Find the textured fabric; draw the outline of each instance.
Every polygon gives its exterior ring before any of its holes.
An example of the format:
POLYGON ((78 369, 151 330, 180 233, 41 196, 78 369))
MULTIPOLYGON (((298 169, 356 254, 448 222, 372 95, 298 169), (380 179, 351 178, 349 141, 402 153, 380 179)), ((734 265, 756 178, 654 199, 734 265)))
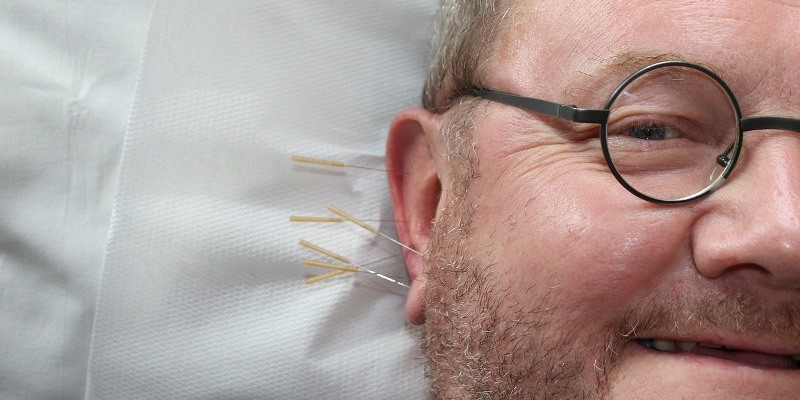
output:
POLYGON ((302 258, 325 259, 297 245, 300 239, 311 241, 389 275, 405 275, 398 247, 350 224, 289 223, 289 215, 326 215, 329 203, 370 222, 389 235, 394 231, 384 172, 353 168, 339 170, 290 163, 291 154, 338 160, 365 167, 382 168, 386 133, 394 113, 417 104, 426 65, 427 42, 434 9, 434 0, 379 2, 362 0, 269 2, 180 0, 155 2, 124 148, 92 341, 87 399, 350 398, 425 398, 426 388, 416 332, 403 321, 404 291, 365 275, 345 275, 314 285, 304 285, 304 278, 321 272, 301 265, 302 258))
POLYGON ((7 0, 0 2, 0 174, 0 399, 82 399, 84 394, 91 331, 122 144, 150 15, 150 0, 94 1, 7 0))

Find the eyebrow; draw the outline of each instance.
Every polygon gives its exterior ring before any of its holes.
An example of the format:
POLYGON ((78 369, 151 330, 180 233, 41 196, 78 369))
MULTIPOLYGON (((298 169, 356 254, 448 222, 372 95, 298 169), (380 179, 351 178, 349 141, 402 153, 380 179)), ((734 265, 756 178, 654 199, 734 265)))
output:
POLYGON ((640 69, 653 64, 666 61, 689 61, 676 54, 670 53, 664 53, 655 55, 651 53, 637 52, 632 51, 619 54, 611 57, 606 61, 601 63, 601 68, 606 69, 626 71, 629 74, 638 71, 640 69))
MULTIPOLYGON (((650 53, 634 51, 617 54, 601 60, 589 71, 575 71, 574 75, 578 77, 565 87, 565 94, 568 98, 576 100, 587 100, 587 98, 596 98, 604 102, 615 88, 626 78, 640 69, 656 63, 667 61, 690 61, 676 54, 670 53, 650 53)), ((591 107, 598 107, 602 105, 595 104, 591 107)), ((589 59, 590 63, 595 59, 589 59)), ((695 62, 700 65, 705 65, 695 62)))

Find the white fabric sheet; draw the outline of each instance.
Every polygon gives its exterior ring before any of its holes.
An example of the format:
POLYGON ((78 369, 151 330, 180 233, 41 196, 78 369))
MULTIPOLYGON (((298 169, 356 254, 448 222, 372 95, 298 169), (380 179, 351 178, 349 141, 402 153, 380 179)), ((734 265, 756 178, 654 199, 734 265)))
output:
POLYGON ((298 246, 299 238, 311 241, 362 263, 383 260, 369 267, 393 275, 405 275, 397 246, 348 224, 290 224, 289 215, 326 215, 329 203, 379 226, 382 232, 393 233, 385 173, 361 169, 334 170, 291 164, 290 154, 334 159, 362 166, 382 168, 386 131, 395 112, 417 103, 425 72, 427 46, 434 6, 432 0, 380 2, 353 0, 330 2, 306 0, 289 2, 174 0, 155 3, 124 147, 92 342, 87 391, 88 399, 216 399, 221 398, 328 399, 425 398, 426 388, 416 332, 403 321, 404 292, 366 276, 344 276, 312 286, 304 285, 304 278, 320 272, 300 265, 302 258, 325 259, 298 246))
POLYGON ((404 275, 396 246, 347 224, 291 224, 289 214, 324 215, 331 203, 389 232, 393 232, 384 173, 361 169, 335 170, 290 164, 290 154, 336 159, 363 166, 382 168, 385 131, 397 110, 416 105, 425 69, 427 44, 435 0, 372 2, 366 0, 273 2, 253 1, 8 1, 0 3, 0 226, 0 399, 357 398, 424 398, 426 390, 416 332, 402 321, 403 290, 365 276, 344 276, 309 287, 302 279, 320 272, 299 265, 302 258, 325 259, 296 245, 301 237, 336 251, 370 267, 391 275, 404 275))
POLYGON ((92 324, 124 132, 133 98, 133 91, 150 16, 150 0, 90 1, 7 0, 0 2, 0 399, 82 399, 84 392, 92 324))

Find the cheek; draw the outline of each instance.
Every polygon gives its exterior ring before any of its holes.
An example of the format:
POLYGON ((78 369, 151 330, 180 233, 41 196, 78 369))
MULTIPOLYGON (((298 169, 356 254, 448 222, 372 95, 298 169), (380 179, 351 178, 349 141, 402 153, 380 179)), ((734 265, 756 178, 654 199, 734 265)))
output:
POLYGON ((689 234, 692 218, 690 214, 679 209, 656 206, 636 198, 617 183, 604 164, 599 169, 596 162, 571 161, 564 159, 531 167, 504 167, 502 160, 495 160, 476 181, 473 194, 479 204, 474 219, 476 247, 486 249, 492 263, 499 266, 500 276, 522 302, 534 299, 550 299, 560 309, 575 313, 575 319, 587 320, 586 315, 603 313, 610 319, 617 318, 634 299, 646 297, 667 275, 690 265, 689 234), (531 297, 531 287, 539 294, 531 297))

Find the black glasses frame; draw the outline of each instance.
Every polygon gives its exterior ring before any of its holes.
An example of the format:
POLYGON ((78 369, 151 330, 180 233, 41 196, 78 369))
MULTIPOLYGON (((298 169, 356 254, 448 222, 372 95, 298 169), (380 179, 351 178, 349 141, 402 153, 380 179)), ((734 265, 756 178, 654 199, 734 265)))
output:
POLYGON ((471 88, 471 94, 478 97, 534 112, 577 123, 601 124, 601 143, 605 161, 617 181, 630 192, 641 199, 658 204, 681 204, 699 199, 711 193, 724 183, 732 171, 739 157, 742 147, 743 133, 747 131, 770 129, 790 131, 800 133, 800 119, 775 116, 742 117, 739 106, 734 94, 725 82, 711 70, 695 63, 680 61, 666 61, 653 64, 641 69, 628 77, 613 92, 602 109, 583 109, 574 105, 562 104, 549 101, 480 88, 471 88), (738 128, 736 139, 717 159, 718 164, 725 169, 719 178, 712 184, 695 194, 675 200, 666 200, 654 198, 638 191, 625 181, 614 165, 609 153, 607 138, 607 126, 611 105, 629 84, 646 73, 665 67, 683 67, 699 71, 716 81, 726 92, 735 111, 738 128))

